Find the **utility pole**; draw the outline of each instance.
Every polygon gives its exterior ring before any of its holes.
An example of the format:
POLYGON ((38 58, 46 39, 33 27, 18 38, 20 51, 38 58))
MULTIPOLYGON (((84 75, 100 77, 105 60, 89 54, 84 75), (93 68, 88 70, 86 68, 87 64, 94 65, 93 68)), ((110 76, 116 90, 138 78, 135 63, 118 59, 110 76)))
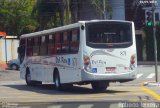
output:
POLYGON ((106 20, 106 5, 105 0, 103 0, 103 12, 104 20, 106 20))
POLYGON ((153 32, 154 44, 154 48, 155 62, 155 77, 157 84, 159 81, 158 75, 159 77, 158 72, 157 59, 157 44, 156 31, 155 18, 155 9, 156 7, 155 0, 154 1, 152 4, 152 16, 153 28, 153 32))

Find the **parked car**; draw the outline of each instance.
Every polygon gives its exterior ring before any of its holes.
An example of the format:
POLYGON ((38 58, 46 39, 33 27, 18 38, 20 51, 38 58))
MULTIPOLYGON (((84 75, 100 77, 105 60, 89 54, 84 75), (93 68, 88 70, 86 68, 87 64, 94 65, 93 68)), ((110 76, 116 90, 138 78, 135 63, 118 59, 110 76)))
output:
POLYGON ((8 68, 12 70, 19 70, 20 64, 20 63, 19 59, 15 59, 8 61, 7 66, 8 64, 8 68))

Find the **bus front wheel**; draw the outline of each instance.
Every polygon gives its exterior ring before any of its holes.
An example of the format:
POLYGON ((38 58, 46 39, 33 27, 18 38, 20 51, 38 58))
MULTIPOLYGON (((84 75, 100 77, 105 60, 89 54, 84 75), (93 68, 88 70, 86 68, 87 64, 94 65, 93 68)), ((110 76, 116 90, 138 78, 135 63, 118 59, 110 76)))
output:
POLYGON ((25 79, 28 86, 33 86, 42 84, 42 82, 40 81, 35 81, 31 80, 31 75, 29 71, 28 70, 25 76, 25 79))
POLYGON ((31 75, 30 72, 27 71, 25 77, 26 83, 29 87, 30 86, 34 85, 34 83, 31 79, 31 75))
POLYGON ((91 82, 92 89, 100 91, 105 90, 107 90, 105 89, 109 86, 109 82, 103 81, 99 81, 95 82, 91 82))

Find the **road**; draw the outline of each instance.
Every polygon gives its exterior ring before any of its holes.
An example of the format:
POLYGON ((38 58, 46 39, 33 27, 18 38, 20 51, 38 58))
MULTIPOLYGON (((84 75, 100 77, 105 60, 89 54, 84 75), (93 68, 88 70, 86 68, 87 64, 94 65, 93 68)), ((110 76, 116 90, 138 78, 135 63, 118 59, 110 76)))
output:
MULTIPOLYGON (((40 105, 37 107, 40 107, 44 105, 46 105, 50 108, 62 108, 62 106, 67 106, 64 108, 71 108, 69 103, 72 103, 72 106, 78 106, 72 108, 86 108, 86 105, 88 108, 92 107, 93 108, 98 105, 100 104, 106 108, 108 108, 105 106, 109 106, 111 107, 116 108, 122 107, 120 105, 126 102, 157 102, 160 100, 159 91, 159 87, 152 87, 144 86, 142 85, 146 82, 150 82, 155 80, 154 76, 154 67, 152 66, 139 66, 138 69, 137 79, 133 81, 125 83, 111 83, 107 90, 102 92, 99 92, 92 90, 90 85, 77 86, 77 85, 70 89, 62 91, 56 91, 53 84, 45 84, 37 86, 26 86, 25 81, 19 79, 19 72, 17 71, 10 71, 0 72, 0 103, 1 101, 4 107, 6 101, 7 102, 21 102, 21 104, 27 104, 24 102, 46 102, 44 103, 34 104, 32 103, 32 106, 40 105)), ((137 105, 143 104, 141 103, 133 103, 137 105)), ((160 103, 158 103, 158 104, 160 108, 160 103)))

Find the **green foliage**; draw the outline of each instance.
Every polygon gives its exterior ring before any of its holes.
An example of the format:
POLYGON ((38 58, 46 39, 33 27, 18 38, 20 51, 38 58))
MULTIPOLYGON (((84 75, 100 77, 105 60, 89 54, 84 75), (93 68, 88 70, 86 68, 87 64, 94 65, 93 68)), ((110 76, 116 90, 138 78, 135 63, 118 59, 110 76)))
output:
POLYGON ((1 0, 0 3, 0 30, 2 31, 6 31, 8 35, 20 35, 25 27, 29 25, 36 26, 37 23, 35 23, 34 19, 31 18, 30 14, 32 10, 33 6, 34 0, 1 0))
POLYGON ((41 30, 51 28, 56 27, 62 24, 58 24, 64 21, 60 21, 58 20, 65 18, 62 16, 62 17, 59 15, 64 15, 64 13, 62 11, 65 11, 63 9, 64 8, 63 5, 59 5, 64 3, 60 1, 58 2, 55 0, 36 0, 36 4, 35 2, 32 12, 32 16, 34 16, 34 17, 37 21, 39 23, 38 30, 41 30), (61 12, 61 8, 62 10, 61 12))
MULTIPOLYGON (((97 10, 98 13, 102 16, 103 16, 103 0, 90 0, 90 2, 94 5, 97 10)), ((108 15, 110 19, 112 16, 112 8, 109 2, 109 0, 105 0, 106 7, 105 5, 106 9, 106 10, 109 15, 108 15)))
MULTIPOLYGON (((153 31, 153 27, 151 26, 146 26, 144 29, 146 36, 146 49, 147 61, 154 61, 154 57, 155 59, 154 54, 154 44, 153 31)), ((158 26, 156 26, 156 32, 157 46, 157 56, 159 62, 160 60, 160 27, 158 26)))
MULTIPOLYGON (((80 11, 81 11, 79 7, 82 7, 79 5, 84 5, 81 0, 0 0, 0 31, 4 31, 7 32, 7 35, 18 35, 18 36, 25 33, 35 32, 35 31, 47 29, 55 27, 65 25, 63 24, 68 24, 72 22, 76 22, 80 19, 79 18, 78 16, 80 11)), ((87 0, 97 9, 97 13, 103 14, 103 1, 95 0, 87 0)), ((106 10, 111 14, 112 9, 109 3, 109 0, 105 0, 106 4, 106 10)))

